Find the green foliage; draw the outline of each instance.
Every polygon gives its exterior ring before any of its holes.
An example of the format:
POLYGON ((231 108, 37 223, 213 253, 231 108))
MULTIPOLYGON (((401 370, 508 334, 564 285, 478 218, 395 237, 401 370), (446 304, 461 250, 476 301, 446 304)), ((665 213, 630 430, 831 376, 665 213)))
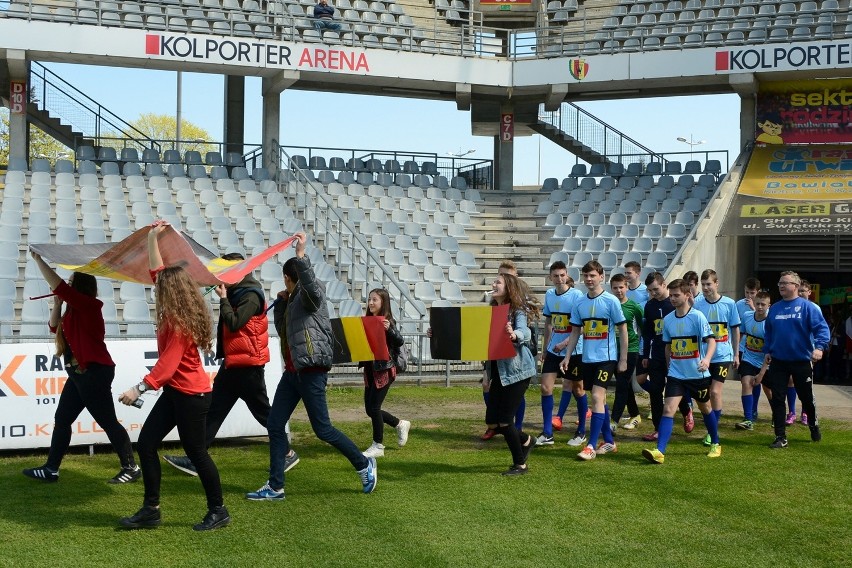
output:
MULTIPOLYGON (((766 447, 772 438, 771 425, 761 420, 755 432, 734 431, 734 415, 722 419, 723 457, 708 460, 700 426, 689 436, 676 429, 664 465, 649 465, 642 457, 641 431, 618 436, 619 451, 586 464, 575 459, 576 450, 564 444, 571 432, 557 433, 557 445, 532 451, 528 476, 507 479, 499 475, 512 461, 501 438, 481 443, 482 409, 479 389, 393 386, 384 405, 387 410, 415 420, 408 446, 397 449, 391 428, 386 429, 386 456, 379 459, 379 482, 374 495, 363 495, 352 467, 339 453, 315 437, 300 408, 292 423, 294 443, 302 462, 286 476, 287 499, 282 502, 249 502, 242 495, 261 486, 267 477, 268 447, 264 440, 219 441, 210 451, 221 472, 226 505, 234 518, 231 526, 208 534, 194 534, 190 526, 202 518, 205 506, 200 482, 163 464, 162 494, 163 526, 153 531, 116 531, 117 518, 134 513, 142 503, 143 483, 116 487, 105 482, 119 467, 109 448, 100 448, 92 458, 81 448, 64 460, 59 484, 41 484, 21 476, 20 469, 43 463, 44 452, 0 456, 0 566, 322 566, 454 567, 531 566, 717 566, 722 567, 849 566, 845 545, 852 533, 848 520, 852 494, 847 473, 852 454, 852 434, 847 423, 825 422, 823 443, 811 444, 805 426, 790 427, 790 448, 773 452, 766 447), (431 417, 414 418, 426 409, 431 417)), ((328 394, 334 422, 362 448, 369 444, 370 432, 359 389, 334 389, 328 394)), ((528 391, 528 423, 540 420, 537 390, 528 391)), ((179 446, 170 443, 163 453, 181 453, 179 446)))
MULTIPOLYGON (((174 116, 151 113, 142 113, 136 121, 131 121, 131 125, 155 140, 175 140, 177 136, 177 122, 174 116)), ((215 150, 215 146, 203 142, 212 140, 212 135, 204 129, 186 120, 181 121, 181 151, 195 150, 203 153, 209 150, 215 150)))

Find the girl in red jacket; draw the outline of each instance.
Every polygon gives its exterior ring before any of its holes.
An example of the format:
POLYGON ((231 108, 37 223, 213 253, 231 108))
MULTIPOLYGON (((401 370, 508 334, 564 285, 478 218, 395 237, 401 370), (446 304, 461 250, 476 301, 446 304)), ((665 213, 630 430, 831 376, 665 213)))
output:
POLYGON ((127 431, 117 420, 111 386, 115 373, 115 365, 105 345, 105 326, 102 310, 103 303, 97 299, 97 282, 94 276, 78 272, 73 273, 68 284, 33 251, 32 257, 56 297, 49 321, 50 330, 56 334, 57 357, 62 357, 69 377, 64 386, 57 405, 54 426, 47 461, 43 466, 22 470, 25 476, 49 482, 58 482, 60 464, 70 444, 73 423, 85 408, 105 432, 118 455, 121 463, 121 471, 108 481, 117 484, 136 481, 142 474, 135 462, 131 444, 127 431), (63 302, 67 306, 63 315, 62 310, 63 302))
POLYGON ((197 284, 181 266, 164 267, 157 240, 167 225, 159 221, 148 233, 149 264, 152 278, 155 282, 157 338, 159 359, 149 374, 138 384, 121 395, 120 401, 130 406, 144 391, 163 389, 142 428, 137 444, 145 489, 143 506, 136 514, 119 520, 123 528, 151 528, 161 524, 160 501, 161 467, 157 450, 165 436, 176 426, 184 450, 195 467, 206 494, 208 511, 201 523, 194 525, 196 531, 215 529, 229 524, 230 517, 224 505, 218 469, 206 450, 206 419, 211 399, 211 382, 202 365, 199 349, 210 350, 212 341, 212 322, 208 308, 197 284))

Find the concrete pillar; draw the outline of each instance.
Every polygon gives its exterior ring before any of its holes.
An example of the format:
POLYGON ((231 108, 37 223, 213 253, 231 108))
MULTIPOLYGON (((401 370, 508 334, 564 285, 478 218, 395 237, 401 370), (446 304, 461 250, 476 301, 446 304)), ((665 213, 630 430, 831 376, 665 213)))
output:
POLYGON ((263 100, 262 117, 263 159, 263 165, 273 173, 278 170, 278 156, 276 152, 276 144, 280 143, 280 110, 281 104, 280 100, 281 92, 299 80, 300 72, 287 70, 278 72, 274 75, 262 78, 262 96, 263 100))
MULTIPOLYGON (((9 157, 22 159, 28 162, 29 158, 29 131, 26 116, 26 105, 31 104, 29 98, 29 64, 26 58, 26 52, 22 50, 7 50, 7 62, 10 81, 24 83, 23 103, 22 112, 10 112, 9 123, 9 157)), ((12 93, 6 93, 8 97, 12 93)))
POLYGON ((494 153, 494 181, 495 189, 502 191, 512 191, 513 185, 514 113, 514 106, 507 102, 501 105, 498 134, 495 138, 494 153))
MULTIPOLYGON (((754 74, 744 74, 742 75, 730 75, 729 80, 732 88, 740 97, 741 102, 740 121, 740 149, 744 148, 747 144, 754 141, 756 126, 756 94, 759 86, 754 74)), ((736 159, 735 155, 732 159, 736 159)))
POLYGON ((241 76, 226 76, 224 78, 224 125, 223 129, 225 146, 224 151, 244 153, 245 109, 245 78, 241 76))

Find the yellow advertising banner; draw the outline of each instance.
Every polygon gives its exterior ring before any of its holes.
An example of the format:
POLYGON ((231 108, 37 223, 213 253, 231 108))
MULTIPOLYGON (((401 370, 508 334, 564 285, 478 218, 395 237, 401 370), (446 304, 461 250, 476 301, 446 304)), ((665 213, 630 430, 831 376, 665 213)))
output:
POLYGON ((780 146, 760 146, 755 148, 719 235, 802 234, 849 234, 852 230, 852 146, 832 145, 780 146))

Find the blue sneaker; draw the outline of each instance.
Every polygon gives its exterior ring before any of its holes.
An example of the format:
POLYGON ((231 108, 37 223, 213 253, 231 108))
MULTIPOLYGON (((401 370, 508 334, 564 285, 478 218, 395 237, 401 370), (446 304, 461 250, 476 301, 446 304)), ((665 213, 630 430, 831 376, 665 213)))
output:
POLYGON ((247 493, 245 497, 249 500, 261 501, 262 500, 284 500, 285 496, 283 488, 280 490, 276 490, 270 487, 268 481, 261 488, 256 491, 247 493))
POLYGON ((377 463, 375 457, 369 457, 367 467, 362 470, 359 470, 358 473, 361 478, 364 493, 368 494, 373 492, 377 484, 377 463))

